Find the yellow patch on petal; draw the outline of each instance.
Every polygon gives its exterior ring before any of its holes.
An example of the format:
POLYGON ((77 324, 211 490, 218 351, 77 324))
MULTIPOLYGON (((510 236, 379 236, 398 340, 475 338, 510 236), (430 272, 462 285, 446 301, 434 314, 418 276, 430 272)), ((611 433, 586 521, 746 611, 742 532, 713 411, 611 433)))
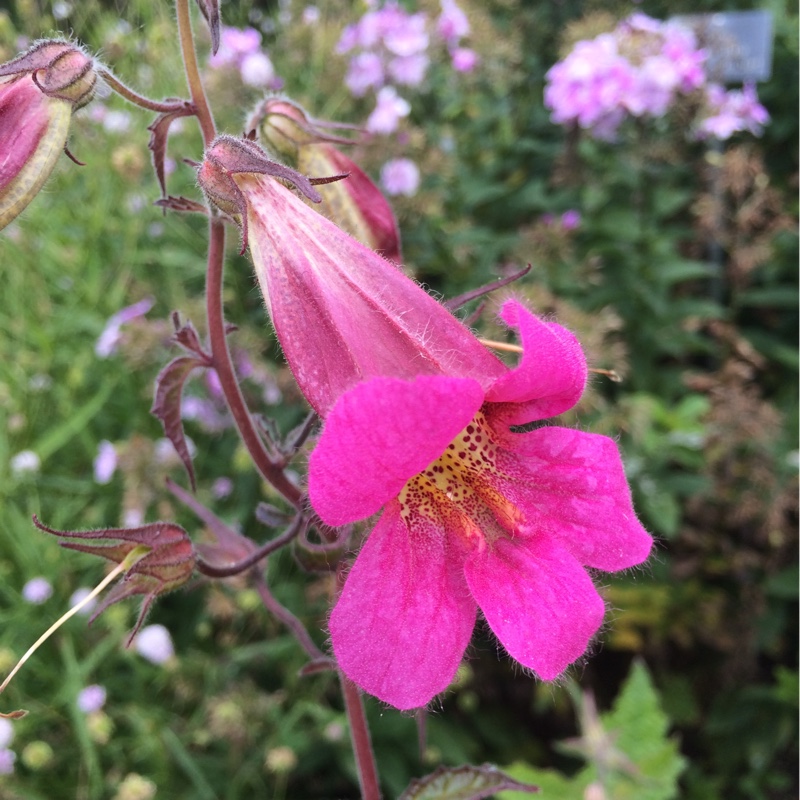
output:
POLYGON ((465 544, 481 549, 500 536, 513 536, 522 520, 522 512, 502 494, 497 487, 501 474, 497 467, 497 446, 483 414, 479 413, 452 441, 441 456, 424 471, 410 480, 400 493, 401 515, 408 526, 412 528, 415 517, 420 516, 439 521, 448 532, 456 533, 465 538, 465 544))

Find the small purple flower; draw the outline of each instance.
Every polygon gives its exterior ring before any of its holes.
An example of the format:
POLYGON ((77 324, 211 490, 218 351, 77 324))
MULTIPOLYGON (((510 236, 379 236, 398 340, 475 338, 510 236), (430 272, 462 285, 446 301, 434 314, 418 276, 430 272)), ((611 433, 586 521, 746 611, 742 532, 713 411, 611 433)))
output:
POLYGON ((218 67, 238 64, 243 56, 259 51, 262 37, 260 33, 252 28, 239 29, 232 27, 222 26, 220 33, 220 46, 217 52, 209 58, 209 64, 213 67, 218 67))
POLYGON ((396 57, 391 60, 388 65, 388 71, 391 76, 398 84, 410 86, 418 86, 424 80, 427 69, 429 65, 429 58, 424 53, 401 57, 396 57))
POLYGON ((366 124, 366 129, 372 133, 391 134, 397 129, 400 119, 408 115, 410 111, 410 104, 398 95, 394 87, 387 86, 382 88, 378 93, 376 107, 370 115, 366 124))
POLYGON ((310 5, 305 7, 302 13, 302 20, 305 25, 315 25, 320 20, 320 11, 318 7, 313 5, 310 5))
POLYGON ((377 88, 383 85, 384 79, 384 72, 382 60, 377 54, 370 52, 362 52, 351 59, 345 81, 346 86, 354 96, 361 97, 371 88, 377 88))
POLYGON ((710 84, 707 88, 707 115, 699 124, 697 134, 698 138, 713 137, 723 141, 739 131, 748 131, 756 136, 761 135, 763 127, 770 119, 769 113, 758 101, 755 89, 752 85, 745 85, 741 91, 734 90, 728 91, 716 84, 710 84))
POLYGON ((105 131, 111 133, 124 133, 129 130, 132 122, 132 118, 131 114, 125 111, 120 111, 110 110, 103 116, 102 125, 105 131))
POLYGON ((10 460, 9 464, 12 475, 16 478, 20 478, 27 474, 34 474, 38 472, 41 466, 41 461, 38 455, 32 450, 24 450, 15 454, 10 460))
POLYGON ((8 748, 13 740, 14 736, 14 728, 13 724, 9 719, 0 717, 0 750, 8 748))
POLYGON ((417 165, 408 158, 389 160, 383 166, 381 170, 381 184, 389 195, 402 195, 411 196, 415 194, 418 189, 420 181, 420 174, 417 165))
POLYGON ((425 15, 419 12, 418 14, 397 16, 384 31, 383 42, 388 51, 397 56, 405 57, 422 53, 427 49, 429 42, 425 15))
POLYGON ((10 749, 5 748, 0 750, 0 775, 6 775, 13 774, 14 770, 14 766, 16 759, 16 754, 10 749))
POLYGON ((80 711, 86 714, 97 712, 103 707, 106 701, 107 695, 105 688, 97 683, 86 687, 79 692, 77 699, 77 706, 80 711))
POLYGON ((474 70, 480 60, 478 55, 473 49, 458 47, 451 52, 452 65, 455 70, 462 73, 468 73, 474 70))
POLYGON ((122 325, 148 313, 155 303, 153 298, 149 297, 124 308, 109 318, 104 329, 95 344, 95 354, 100 358, 106 358, 115 352, 120 341, 122 325))
POLYGON ((224 499, 232 494, 234 487, 233 481, 227 477, 219 477, 213 483, 211 489, 212 496, 216 499, 224 499))
POLYGON ((454 0, 441 0, 441 13, 437 21, 437 33, 449 45, 457 44, 460 39, 470 34, 470 25, 467 16, 458 6, 454 0))
POLYGON ((116 470, 117 464, 117 454, 114 446, 109 440, 103 440, 99 443, 97 454, 93 462, 94 472, 94 479, 96 483, 103 485, 108 484, 111 480, 116 470))
POLYGON ((564 230, 569 231, 577 229, 581 223, 581 215, 579 211, 571 209, 564 212, 561 217, 561 225, 564 230))
MULTIPOLYGON (((70 608, 74 607, 84 600, 91 592, 91 589, 86 587, 82 587, 74 591, 69 600, 69 604, 70 608)), ((89 602, 78 611, 77 614, 85 616, 89 616, 97 605, 97 602, 96 598, 89 602)))
POLYGON ((268 86, 275 77, 275 71, 272 63, 268 56, 259 51, 244 56, 241 61, 239 69, 243 82, 248 85, 262 88, 268 86))
POLYGON ((47 579, 43 577, 36 577, 31 579, 23 586, 22 594, 23 599, 29 603, 39 605, 47 601, 53 595, 53 588, 47 579))
POLYGON ((134 639, 134 647, 137 653, 150 662, 157 665, 162 665, 171 659, 174 655, 174 646, 168 630, 161 624, 152 624, 142 628, 134 639))

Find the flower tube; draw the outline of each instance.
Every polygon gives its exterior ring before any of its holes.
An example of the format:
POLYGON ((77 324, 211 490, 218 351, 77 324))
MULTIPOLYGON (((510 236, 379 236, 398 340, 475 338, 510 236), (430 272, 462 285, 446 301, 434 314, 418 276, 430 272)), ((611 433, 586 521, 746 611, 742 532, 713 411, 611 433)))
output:
POLYGON ((517 366, 509 368, 483 347, 469 330, 411 280, 325 219, 268 174, 226 173, 240 195, 239 217, 247 222, 252 258, 278 337, 303 393, 324 419, 324 428, 309 464, 309 499, 322 520, 335 527, 383 513, 355 559, 329 621, 333 652, 344 673, 362 689, 403 710, 423 706, 450 685, 472 634, 478 608, 510 656, 543 679, 552 680, 583 655, 604 618, 605 606, 586 570, 620 571, 645 561, 653 542, 636 518, 618 449, 610 438, 550 425, 519 433, 516 426, 548 420, 576 405, 585 387, 588 367, 575 336, 557 324, 540 320, 515 300, 503 305, 502 320, 520 334, 524 352, 517 366))
POLYGON ((96 78, 93 59, 75 44, 59 40, 44 40, 36 43, 25 53, 0 67, 0 229, 6 226, 31 202, 51 173, 59 156, 66 146, 69 125, 73 111, 87 104, 93 96, 96 78))

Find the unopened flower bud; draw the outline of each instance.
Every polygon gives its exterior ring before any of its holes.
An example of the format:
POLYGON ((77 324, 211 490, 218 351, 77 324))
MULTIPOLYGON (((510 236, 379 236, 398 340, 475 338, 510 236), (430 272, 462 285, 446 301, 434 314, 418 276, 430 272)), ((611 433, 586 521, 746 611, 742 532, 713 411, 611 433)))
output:
POLYGON ((65 148, 72 112, 88 103, 94 94, 97 77, 93 59, 75 44, 61 40, 43 40, 34 44, 27 52, 0 66, 0 151, 4 155, 0 167, 0 229, 6 226, 28 205, 50 175, 60 154, 65 148))
POLYGON ((195 562, 195 555, 192 543, 186 532, 180 527, 170 523, 158 522, 138 527, 89 531, 62 531, 49 528, 34 517, 34 523, 39 529, 67 540, 59 542, 63 547, 99 556, 120 564, 138 549, 144 552, 125 572, 123 579, 115 586, 93 614, 90 622, 111 605, 134 595, 143 595, 144 599, 138 620, 129 638, 129 643, 141 625, 152 602, 159 596, 175 589, 187 582, 193 573, 195 562), (98 544, 87 544, 87 540, 98 544))
POLYGON ((329 124, 311 119, 302 108, 288 99, 275 97, 261 102, 248 122, 247 130, 255 129, 263 140, 301 172, 308 175, 324 175, 347 174, 347 179, 319 187, 323 202, 322 211, 335 223, 369 248, 377 251, 396 264, 401 262, 399 229, 390 204, 369 176, 334 145, 341 144, 354 144, 353 140, 330 134, 329 124))

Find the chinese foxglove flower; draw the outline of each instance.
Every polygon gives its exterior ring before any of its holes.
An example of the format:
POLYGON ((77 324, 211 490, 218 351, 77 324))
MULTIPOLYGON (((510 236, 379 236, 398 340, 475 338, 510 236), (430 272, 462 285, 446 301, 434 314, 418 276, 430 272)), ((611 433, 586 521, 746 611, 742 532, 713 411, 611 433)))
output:
POLYGON ((318 187, 323 200, 323 210, 334 222, 368 247, 379 252, 394 263, 401 263, 400 233, 392 208, 377 186, 359 166, 338 149, 335 145, 352 144, 351 140, 333 135, 329 129, 331 124, 314 120, 299 106, 288 99, 274 97, 260 103, 249 119, 247 129, 257 129, 261 138, 304 174, 323 175, 347 175, 346 179, 318 187))
POLYGON ((94 61, 78 46, 62 40, 43 40, 34 44, 27 52, 0 66, 0 229, 6 226, 31 202, 51 173, 59 156, 66 146, 69 125, 73 111, 87 104, 93 96, 96 80, 94 61))
POLYGON ((211 146, 197 176, 211 198, 233 208, 247 228, 253 262, 279 340, 303 393, 326 422, 309 466, 309 499, 322 520, 335 527, 384 512, 358 555, 329 621, 334 653, 345 674, 363 689, 404 710, 425 705, 452 680, 471 637, 478 607, 511 656, 544 679, 553 679, 583 654, 603 619, 605 607, 585 568, 617 572, 646 560, 653 542, 636 518, 617 447, 610 438, 547 425, 522 434, 513 427, 546 420, 571 408, 583 393, 588 369, 575 337, 556 324, 541 321, 513 300, 503 307, 503 320, 521 334, 525 354, 512 370, 484 348, 471 332, 416 284, 316 212, 270 176, 275 166, 248 172, 232 168, 233 139, 223 138, 211 146))

